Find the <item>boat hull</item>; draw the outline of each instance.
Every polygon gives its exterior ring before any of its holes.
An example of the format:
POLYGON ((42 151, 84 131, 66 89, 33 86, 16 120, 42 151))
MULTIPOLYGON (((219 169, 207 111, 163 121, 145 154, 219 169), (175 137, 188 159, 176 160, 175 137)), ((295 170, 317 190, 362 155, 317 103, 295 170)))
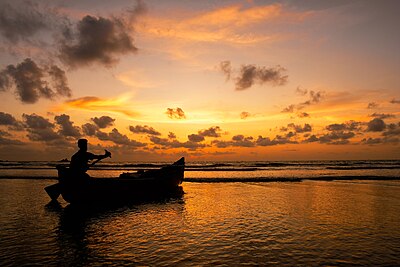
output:
MULTIPOLYGON (((54 189, 58 189, 64 200, 70 203, 85 203, 100 202, 109 203, 135 201, 149 200, 173 197, 182 196, 183 190, 180 185, 183 181, 184 177, 184 158, 172 164, 157 170, 151 170, 140 173, 125 173, 117 178, 91 178, 88 176, 78 177, 71 174, 68 168, 58 166, 59 182, 57 186, 53 185, 54 189)), ((46 190, 52 199, 57 198, 56 194, 51 194, 47 188, 46 190)))

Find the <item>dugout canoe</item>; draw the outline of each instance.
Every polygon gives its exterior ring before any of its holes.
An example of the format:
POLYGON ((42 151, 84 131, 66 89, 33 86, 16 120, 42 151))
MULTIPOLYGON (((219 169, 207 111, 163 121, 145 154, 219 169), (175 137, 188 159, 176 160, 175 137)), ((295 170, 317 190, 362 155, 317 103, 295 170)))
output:
POLYGON ((174 163, 155 170, 149 170, 141 172, 127 173, 122 173, 119 177, 113 178, 100 178, 78 177, 74 176, 66 166, 57 166, 59 181, 58 183, 44 188, 53 201, 58 199, 60 193, 64 200, 70 203, 79 203, 102 202, 109 203, 142 200, 149 200, 182 195, 183 191, 180 185, 184 179, 185 161, 183 157, 174 163))

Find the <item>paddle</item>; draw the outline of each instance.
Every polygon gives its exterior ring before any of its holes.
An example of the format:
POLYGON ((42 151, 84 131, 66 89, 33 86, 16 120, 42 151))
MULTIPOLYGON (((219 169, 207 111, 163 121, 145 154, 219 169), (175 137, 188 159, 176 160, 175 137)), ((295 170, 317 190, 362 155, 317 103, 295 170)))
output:
MULTIPOLYGON (((58 183, 45 187, 45 190, 52 200, 52 201, 56 201, 59 196, 61 193, 61 185, 58 181, 58 183)), ((105 152, 104 157, 100 158, 93 162, 88 166, 88 169, 93 166, 100 161, 105 158, 110 157, 111 159, 111 154, 109 151, 105 150, 105 152)))

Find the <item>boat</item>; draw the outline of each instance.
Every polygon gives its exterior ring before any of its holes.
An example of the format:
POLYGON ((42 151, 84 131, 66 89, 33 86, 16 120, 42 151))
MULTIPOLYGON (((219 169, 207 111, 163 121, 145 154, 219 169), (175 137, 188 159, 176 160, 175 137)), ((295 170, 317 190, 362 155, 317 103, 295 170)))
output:
POLYGON ((160 169, 135 172, 122 173, 119 177, 111 178, 92 178, 87 175, 83 177, 78 177, 72 173, 68 167, 57 165, 59 183, 46 187, 45 190, 53 201, 57 200, 60 194, 64 200, 70 203, 88 203, 92 202, 99 203, 99 202, 108 203, 148 200, 170 197, 179 196, 183 195, 183 190, 180 185, 184 179, 185 160, 183 156, 182 158, 172 164, 160 168, 160 169))

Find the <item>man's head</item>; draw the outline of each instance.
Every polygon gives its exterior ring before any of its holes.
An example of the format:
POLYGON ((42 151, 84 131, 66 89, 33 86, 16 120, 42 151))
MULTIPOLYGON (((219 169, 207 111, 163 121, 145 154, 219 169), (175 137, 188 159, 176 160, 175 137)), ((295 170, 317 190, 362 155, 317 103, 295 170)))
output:
POLYGON ((78 147, 82 150, 88 151, 87 150, 87 146, 88 142, 87 139, 79 139, 78 142, 78 147))

